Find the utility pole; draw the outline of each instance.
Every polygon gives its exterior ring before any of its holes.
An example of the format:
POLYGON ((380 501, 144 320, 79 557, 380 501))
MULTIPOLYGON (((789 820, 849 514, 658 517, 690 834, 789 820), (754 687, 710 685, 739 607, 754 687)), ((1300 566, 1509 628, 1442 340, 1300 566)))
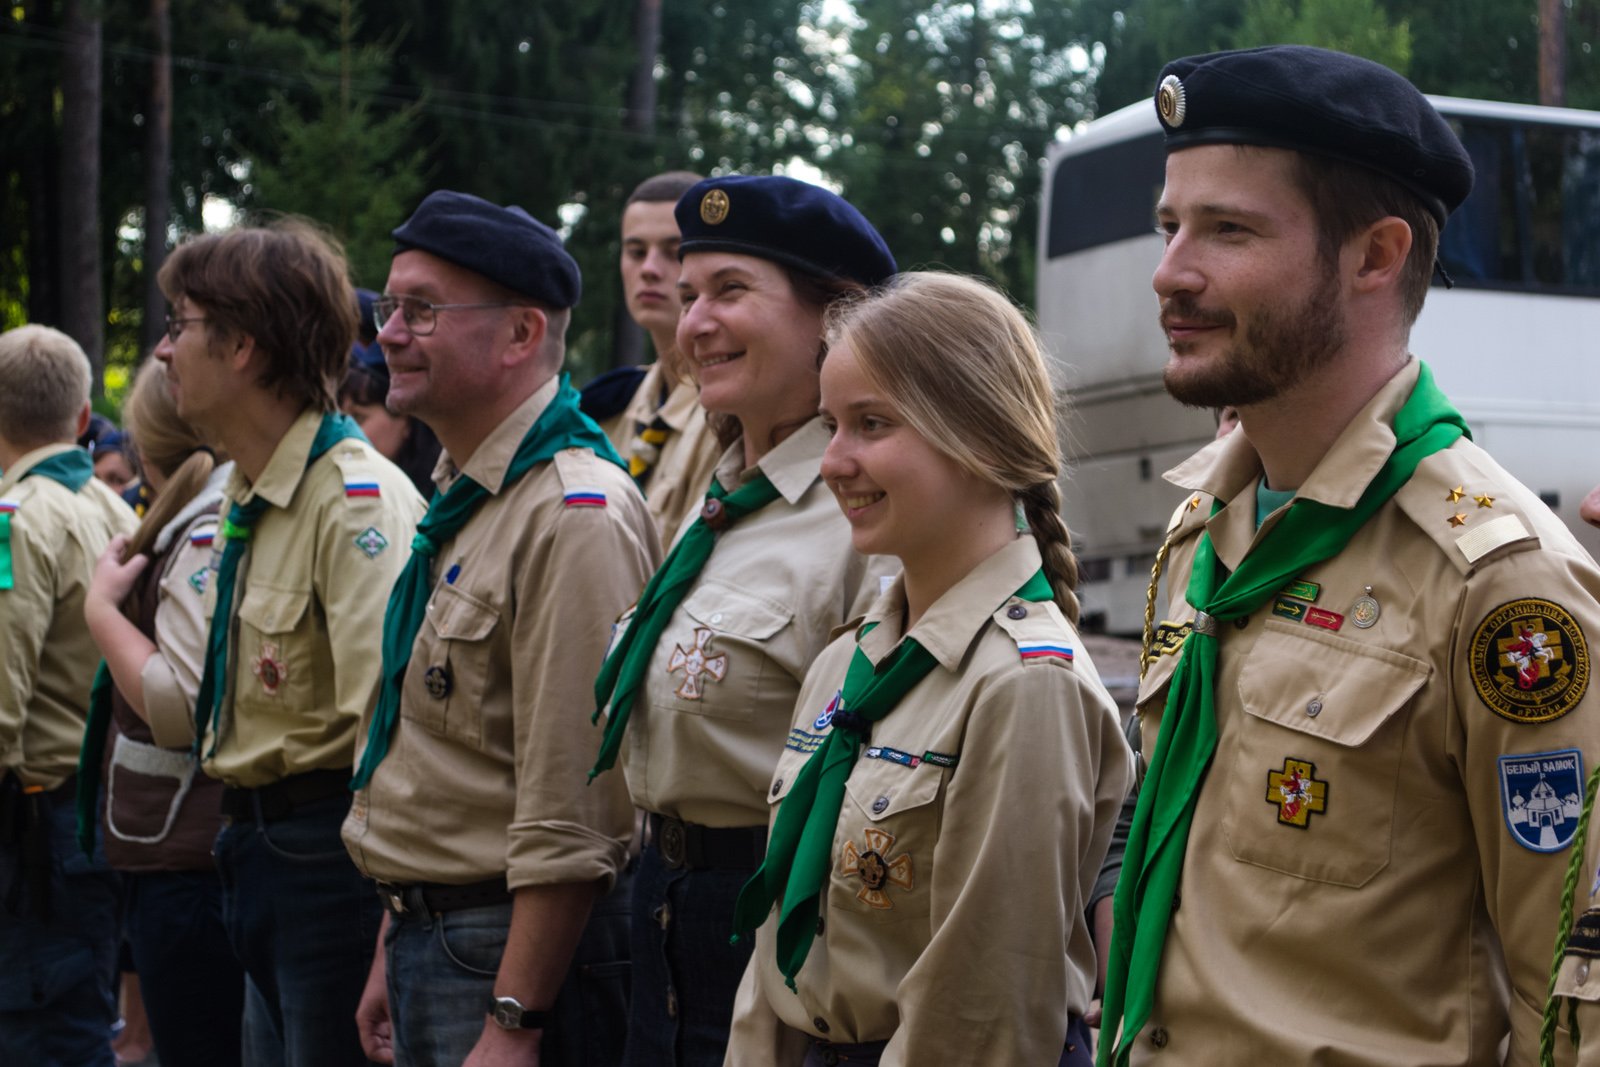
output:
POLYGON ((1565 106, 1565 37, 1565 0, 1539 0, 1539 103, 1546 106, 1565 106))

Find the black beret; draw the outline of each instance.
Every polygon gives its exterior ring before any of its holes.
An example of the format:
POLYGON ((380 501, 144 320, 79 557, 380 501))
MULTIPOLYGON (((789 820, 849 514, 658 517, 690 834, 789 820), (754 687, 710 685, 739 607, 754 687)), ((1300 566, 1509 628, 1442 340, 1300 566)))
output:
POLYGON ((1187 57, 1165 65, 1158 80, 1155 102, 1169 152, 1206 144, 1245 144, 1289 149, 1341 159, 1383 173, 1417 194, 1442 227, 1448 215, 1465 199, 1473 186, 1472 160, 1444 119, 1408 80, 1379 63, 1342 53, 1307 46, 1281 45, 1187 57))
POLYGON ((565 249, 557 233, 516 206, 501 207, 469 194, 443 190, 430 193, 407 221, 391 232, 396 242, 395 254, 410 250, 421 250, 473 271, 513 291, 560 310, 576 305, 581 294, 581 275, 577 263, 565 249))
POLYGON ((790 178, 775 176, 731 176, 701 181, 688 190, 678 201, 674 212, 681 232, 680 257, 693 252, 722 251, 750 255, 784 264, 816 277, 853 280, 869 287, 879 285, 897 272, 896 262, 882 237, 855 207, 828 190, 790 178))

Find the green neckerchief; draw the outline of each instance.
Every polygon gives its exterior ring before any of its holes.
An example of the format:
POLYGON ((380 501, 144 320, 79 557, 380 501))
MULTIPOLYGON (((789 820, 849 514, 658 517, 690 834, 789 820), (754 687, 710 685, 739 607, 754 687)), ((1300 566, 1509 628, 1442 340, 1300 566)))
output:
MULTIPOLYGON (((821 899, 832 869, 832 848, 848 778, 874 724, 895 708, 904 696, 937 666, 937 660, 914 639, 906 636, 876 668, 858 646, 849 666, 828 735, 799 771, 774 820, 764 863, 742 889, 735 910, 735 940, 747 935, 767 920, 775 903, 781 903, 776 949, 777 963, 791 991, 818 933, 821 899)), ((1053 599, 1052 587, 1040 569, 1013 595, 1035 603, 1053 599)), ((857 631, 857 642, 877 624, 871 623, 857 631)))
MULTIPOLYGON (((402 683, 430 596, 432 566, 440 547, 454 538, 492 494, 475 480, 462 473, 442 495, 437 490, 412 540, 412 553, 391 591, 383 626, 381 687, 376 709, 369 725, 366 746, 350 788, 363 789, 387 754, 399 715, 402 683)), ((563 373, 557 393, 522 438, 507 469, 501 490, 509 488, 536 466, 569 447, 587 448, 599 458, 623 468, 624 464, 602 431, 579 407, 579 396, 563 373)))
POLYGON ((1133 1041, 1148 1019, 1153 1003, 1156 980, 1199 791, 1216 747, 1215 690, 1218 668, 1217 623, 1248 616, 1288 581, 1343 550, 1355 533, 1409 480, 1422 460, 1470 433, 1464 420, 1435 385, 1429 368, 1423 364, 1414 391, 1393 420, 1396 447, 1352 509, 1344 509, 1300 497, 1229 577, 1218 586, 1216 553, 1208 532, 1200 537, 1185 598, 1199 613, 1173 673, 1156 747, 1140 791, 1114 901, 1114 931, 1105 992, 1099 1064, 1126 1065, 1133 1041))
POLYGON ((707 495, 707 510, 715 500, 721 507, 715 510, 717 526, 708 525, 705 509, 689 526, 644 588, 627 631, 605 659, 595 684, 596 710, 591 720, 596 723, 609 706, 609 715, 597 761, 589 773, 590 780, 613 766, 641 684, 657 645, 673 613, 699 575, 714 547, 719 532, 777 499, 781 494, 765 475, 760 473, 730 494, 714 476, 707 495))
POLYGON ((102 659, 99 663, 92 684, 84 736, 79 759, 76 792, 77 840, 85 855, 92 856, 98 819, 98 797, 106 736, 112 719, 112 696, 113 684, 106 661, 102 659))
MULTIPOLYGON (((50 456, 34 465, 20 476, 19 482, 35 476, 41 476, 56 482, 74 493, 79 492, 93 476, 93 461, 88 452, 79 447, 50 456)), ((0 591, 15 588, 11 547, 13 508, 0 508, 0 591)))
POLYGON ((1256 500, 1256 508, 1255 525, 1258 530, 1272 513, 1292 500, 1295 491, 1280 491, 1268 489, 1264 475, 1258 482, 1255 496, 1256 500))
MULTIPOLYGON (((216 603, 208 634, 205 664, 194 708, 196 733, 193 752, 199 753, 208 728, 216 727, 225 694, 228 688, 227 665, 228 640, 233 616, 234 587, 239 564, 256 523, 273 505, 258 492, 248 503, 233 503, 219 531, 225 543, 216 578, 216 603)), ((355 422, 343 414, 325 413, 322 418, 305 463, 306 471, 328 451, 344 439, 366 439, 355 422)), ((214 735, 209 755, 214 753, 218 738, 214 735)))

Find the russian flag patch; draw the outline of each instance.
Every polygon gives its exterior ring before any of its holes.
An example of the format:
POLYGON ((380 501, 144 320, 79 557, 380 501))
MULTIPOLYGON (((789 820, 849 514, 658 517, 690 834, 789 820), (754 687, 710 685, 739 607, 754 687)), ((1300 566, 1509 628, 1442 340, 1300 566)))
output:
POLYGON ((215 528, 209 528, 201 530, 197 530, 191 533, 189 539, 191 545, 195 547, 205 547, 213 544, 215 535, 215 528))
POLYGON ((602 489, 591 487, 577 487, 567 491, 564 496, 564 505, 569 508, 584 507, 598 507, 603 508, 607 506, 606 492, 602 489))
POLYGON ((1056 658, 1072 663, 1074 656, 1073 649, 1057 644, 1041 642, 1019 642, 1018 647, 1021 658, 1024 662, 1039 659, 1056 658))
POLYGON ((13 513, 17 511, 19 506, 18 501, 7 499, 0 499, 0 513, 13 513))
POLYGON ((377 498, 381 496, 379 484, 375 481, 346 481, 345 486, 345 493, 348 498, 366 497, 377 498))

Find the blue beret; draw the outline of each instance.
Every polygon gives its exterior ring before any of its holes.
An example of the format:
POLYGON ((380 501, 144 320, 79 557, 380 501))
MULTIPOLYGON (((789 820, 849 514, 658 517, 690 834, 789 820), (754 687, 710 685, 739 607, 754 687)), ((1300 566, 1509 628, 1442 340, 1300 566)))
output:
POLYGON ((1154 99, 1169 152, 1205 144, 1246 144, 1290 149, 1339 159, 1383 173, 1415 193, 1441 225, 1473 188, 1472 160, 1444 119, 1409 81, 1381 64, 1346 54, 1307 46, 1283 45, 1186 57, 1164 66, 1154 99))
POLYGON ((557 233, 516 206, 502 207, 471 195, 442 189, 428 195, 408 220, 391 232, 396 242, 395 253, 417 249, 455 263, 513 291, 560 310, 576 305, 581 294, 581 275, 577 263, 565 249, 557 233))
POLYGON ((681 232, 680 257, 693 252, 720 251, 750 255, 783 264, 814 276, 849 280, 875 287, 896 273, 897 265, 883 238, 856 208, 828 190, 789 178, 774 176, 731 176, 701 181, 688 190, 678 201, 674 212, 681 232))

